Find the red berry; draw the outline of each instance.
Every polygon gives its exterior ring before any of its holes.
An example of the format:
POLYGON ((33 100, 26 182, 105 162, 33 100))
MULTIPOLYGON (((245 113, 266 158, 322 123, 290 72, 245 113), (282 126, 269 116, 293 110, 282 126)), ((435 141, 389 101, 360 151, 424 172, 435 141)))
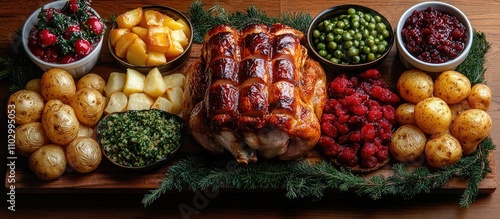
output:
POLYGON ((383 114, 381 111, 377 110, 373 110, 369 109, 371 110, 367 113, 367 121, 369 122, 373 122, 377 121, 381 119, 383 114))
POLYGON ((378 150, 375 154, 375 156, 378 160, 383 161, 389 158, 389 152, 388 147, 384 146, 380 146, 378 149, 378 150))
POLYGON ((77 12, 79 8, 78 4, 76 0, 69 0, 68 3, 68 9, 69 13, 73 13, 72 14, 78 13, 77 12))
POLYGON ((333 123, 329 122, 324 122, 321 124, 321 128, 322 128, 324 133, 329 137, 333 138, 337 137, 338 133, 337 129, 334 125, 333 123))
POLYGON ((377 151, 378 151, 378 147, 373 143, 369 142, 365 142, 361 150, 361 157, 364 159, 368 159, 374 156, 377 151))
POLYGON ((362 161, 362 166, 365 168, 371 168, 375 167, 378 162, 377 158, 373 157, 368 157, 370 158, 364 159, 362 161))
POLYGON ((41 47, 45 48, 50 46, 57 42, 57 36, 49 31, 48 29, 44 29, 38 32, 38 43, 41 47))
POLYGON ((90 53, 92 48, 90 42, 84 39, 79 39, 75 41, 75 46, 74 44, 76 54, 81 57, 83 57, 89 54, 90 53))
POLYGON ((394 107, 393 107, 389 105, 386 105, 382 107, 382 110, 384 118, 390 123, 393 124, 395 123, 395 111, 394 107))
POLYGON ((56 63, 58 60, 58 54, 57 49, 53 47, 50 47, 45 50, 44 59, 44 61, 52 63, 56 63))
POLYGON ((80 30, 80 26, 78 25, 70 25, 66 30, 64 37, 65 39, 69 40, 74 32, 79 32, 80 30))
POLYGON ((359 75, 360 78, 363 79, 377 79, 381 78, 381 76, 380 72, 376 69, 369 69, 359 75))
POLYGON ((375 138, 375 133, 376 135, 375 129, 373 125, 373 124, 368 123, 370 124, 367 124, 361 128, 361 134, 362 138, 366 141, 369 141, 375 138))
POLYGON ((87 24, 92 32, 97 35, 101 34, 102 33, 104 29, 104 25, 103 24, 98 17, 91 17, 87 20, 87 24))
POLYGON ((338 161, 341 163, 347 164, 348 163, 356 157, 356 152, 353 148, 349 147, 345 147, 342 152, 338 155, 338 161))
POLYGON ((36 56, 38 58, 43 60, 45 55, 45 50, 39 46, 37 45, 33 45, 35 46, 30 47, 30 49, 34 56, 36 56))
POLYGON ((349 82, 346 75, 344 74, 342 74, 334 79, 330 84, 329 92, 331 96, 333 96, 337 94, 343 94, 344 90, 348 87, 348 82, 349 82))
POLYGON ((73 55, 75 54, 69 54, 64 56, 60 59, 59 63, 62 64, 66 64, 71 63, 77 60, 75 56, 73 55))

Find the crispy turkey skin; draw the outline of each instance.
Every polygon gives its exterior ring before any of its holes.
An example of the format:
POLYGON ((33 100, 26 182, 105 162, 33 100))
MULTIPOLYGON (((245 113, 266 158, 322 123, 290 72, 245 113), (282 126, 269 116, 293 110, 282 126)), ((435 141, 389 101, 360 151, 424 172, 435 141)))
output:
POLYGON ((240 31, 228 25, 218 25, 206 33, 202 48, 201 57, 191 65, 187 74, 183 116, 187 122, 194 139, 207 150, 217 153, 229 151, 239 163, 256 162, 259 156, 268 159, 277 157, 282 160, 298 159, 307 155, 317 142, 321 133, 319 121, 327 95, 326 90, 326 76, 320 65, 308 57, 307 50, 301 43, 305 37, 302 32, 280 23, 270 26, 254 24, 248 26, 240 31))

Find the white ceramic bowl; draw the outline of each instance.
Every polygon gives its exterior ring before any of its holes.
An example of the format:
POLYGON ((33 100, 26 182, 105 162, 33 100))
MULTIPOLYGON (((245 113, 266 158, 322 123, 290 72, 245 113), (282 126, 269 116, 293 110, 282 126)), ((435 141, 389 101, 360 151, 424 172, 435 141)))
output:
MULTIPOLYGON (((74 78, 78 78, 90 72, 98 62, 100 55, 104 37, 104 33, 101 37, 98 43, 92 52, 85 57, 77 61, 67 64, 59 64, 46 62, 40 59, 33 55, 28 47, 28 40, 29 34, 32 29, 38 21, 37 17, 41 9, 38 9, 32 13, 24 24, 22 30, 22 40, 23 46, 26 52, 32 61, 44 71, 53 68, 60 68, 65 70, 69 72, 74 78)), ((63 8, 67 1, 63 0, 58 0, 44 5, 44 8, 63 8)), ((95 15, 100 18, 99 14, 94 10, 92 10, 95 15)))
POLYGON ((403 14, 400 18, 395 31, 396 39, 396 45, 398 50, 399 56, 405 67, 409 69, 416 68, 429 72, 441 72, 447 70, 454 70, 467 56, 472 45, 473 37, 473 29, 467 17, 464 13, 454 6, 443 2, 429 1, 417 4, 413 6, 403 13, 403 14), (415 57, 406 50, 405 45, 401 36, 401 32, 407 18, 416 10, 424 10, 429 7, 433 7, 439 11, 453 15, 465 26, 467 33, 467 42, 463 51, 458 57, 443 63, 432 63, 421 61, 415 57))

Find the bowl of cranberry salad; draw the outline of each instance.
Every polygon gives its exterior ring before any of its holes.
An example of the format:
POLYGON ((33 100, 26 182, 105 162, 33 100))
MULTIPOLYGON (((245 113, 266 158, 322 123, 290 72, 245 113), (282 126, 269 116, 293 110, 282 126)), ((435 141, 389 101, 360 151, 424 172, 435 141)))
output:
POLYGON ((472 45, 473 37, 473 29, 468 19, 464 13, 454 6, 443 2, 428 1, 417 4, 406 10, 400 18, 396 28, 396 44, 400 58, 407 69, 416 68, 429 72, 440 72, 455 69, 467 56, 472 45))
POLYGON ((32 61, 45 71, 52 68, 61 68, 71 73, 73 77, 77 78, 82 76, 91 71, 97 63, 101 50, 106 27, 103 21, 97 12, 91 8, 89 0, 71 0, 67 1, 55 1, 44 5, 32 13, 23 26, 22 33, 22 42, 25 50, 32 61))

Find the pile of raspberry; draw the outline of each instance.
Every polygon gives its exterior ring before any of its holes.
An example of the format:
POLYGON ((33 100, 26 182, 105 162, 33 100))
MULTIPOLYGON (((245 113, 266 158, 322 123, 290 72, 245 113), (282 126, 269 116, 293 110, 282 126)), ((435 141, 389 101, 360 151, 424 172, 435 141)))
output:
POLYGON ((395 123, 395 110, 394 105, 399 103, 400 99, 396 94, 392 92, 389 86, 381 77, 380 72, 376 69, 370 69, 356 76, 349 77, 347 74, 338 75, 329 85, 328 90, 329 98, 326 103, 324 109, 324 113, 321 119, 322 136, 320 138, 318 144, 324 156, 329 159, 342 166, 361 172, 371 171, 385 165, 389 159, 389 153, 388 146, 390 143, 392 135, 392 128, 395 123))

